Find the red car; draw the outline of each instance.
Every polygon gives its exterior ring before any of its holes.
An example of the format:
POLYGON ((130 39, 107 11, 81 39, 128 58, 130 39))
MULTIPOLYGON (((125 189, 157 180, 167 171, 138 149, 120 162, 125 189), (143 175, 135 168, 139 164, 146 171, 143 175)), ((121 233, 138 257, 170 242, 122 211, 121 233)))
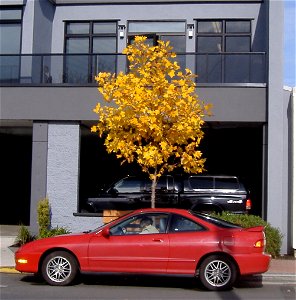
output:
POLYGON ((22 272, 41 273, 44 279, 51 285, 68 285, 73 283, 79 273, 102 273, 107 272, 143 274, 185 275, 199 278, 204 287, 210 290, 223 290, 231 288, 238 276, 242 275, 263 273, 267 271, 270 263, 270 256, 264 253, 265 247, 265 239, 264 228, 261 226, 245 229, 233 224, 205 215, 179 209, 144 209, 135 211, 95 230, 89 232, 59 236, 37 240, 24 245, 15 253, 16 269, 22 272))

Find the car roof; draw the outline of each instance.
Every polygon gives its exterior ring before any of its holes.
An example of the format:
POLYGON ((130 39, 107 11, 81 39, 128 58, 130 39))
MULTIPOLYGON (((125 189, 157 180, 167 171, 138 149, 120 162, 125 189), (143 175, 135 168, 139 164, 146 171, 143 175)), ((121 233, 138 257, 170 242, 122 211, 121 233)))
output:
POLYGON ((189 213, 189 211, 185 209, 173 208, 144 208, 142 209, 138 209, 133 211, 132 213, 142 213, 151 212, 151 213, 155 212, 172 213, 177 213, 184 214, 189 213))

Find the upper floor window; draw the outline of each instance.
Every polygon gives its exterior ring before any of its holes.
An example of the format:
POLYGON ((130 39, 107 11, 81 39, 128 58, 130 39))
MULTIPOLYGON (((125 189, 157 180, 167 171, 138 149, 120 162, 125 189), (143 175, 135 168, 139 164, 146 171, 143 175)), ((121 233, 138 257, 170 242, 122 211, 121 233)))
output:
POLYGON ((117 39, 117 22, 111 21, 102 22, 96 21, 87 21, 85 22, 70 22, 66 23, 65 36, 65 53, 70 55, 66 55, 65 77, 64 81, 73 83, 77 82, 81 83, 92 82, 95 75, 99 72, 109 72, 114 73, 116 65, 117 39))
POLYGON ((169 41, 172 47, 174 52, 178 53, 177 60, 182 69, 185 69, 186 61, 184 53, 186 52, 186 42, 185 21, 130 21, 128 24, 129 43, 131 43, 136 35, 142 35, 147 36, 147 43, 152 46, 156 46, 159 39, 166 42, 169 41))
MULTIPOLYGON (((22 18, 22 8, 0 8, 0 54, 20 54, 21 50, 21 40, 22 18)), ((19 78, 20 64, 19 57, 15 56, 11 56, 2 56, 0 64, 0 82, 17 82, 19 78)))
POLYGON ((203 53, 236 52, 251 52, 251 20, 214 20, 212 21, 197 21, 197 52, 203 53))
POLYGON ((259 53, 253 53, 251 45, 252 37, 251 20, 197 20, 196 27, 196 48, 197 52, 196 67, 196 72, 199 76, 197 80, 201 83, 241 83, 264 82, 265 62, 265 56, 259 53))

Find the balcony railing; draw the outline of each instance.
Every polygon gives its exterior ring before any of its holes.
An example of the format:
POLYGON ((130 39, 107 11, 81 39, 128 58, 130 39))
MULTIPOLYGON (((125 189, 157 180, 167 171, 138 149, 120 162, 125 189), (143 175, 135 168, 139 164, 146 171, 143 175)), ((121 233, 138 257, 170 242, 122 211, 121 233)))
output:
MULTIPOLYGON (((100 72, 107 72, 116 73, 120 71, 126 72, 127 68, 127 61, 125 55, 119 54, 48 54, 26 55, 0 55, 0 85, 64 85, 68 84, 75 85, 86 85, 95 83, 94 77, 100 72)), ((196 74, 198 74, 197 83, 206 84, 235 84, 266 83, 266 55, 262 52, 252 52, 250 53, 182 53, 178 54, 176 59, 179 63, 182 69, 189 68, 196 74)))

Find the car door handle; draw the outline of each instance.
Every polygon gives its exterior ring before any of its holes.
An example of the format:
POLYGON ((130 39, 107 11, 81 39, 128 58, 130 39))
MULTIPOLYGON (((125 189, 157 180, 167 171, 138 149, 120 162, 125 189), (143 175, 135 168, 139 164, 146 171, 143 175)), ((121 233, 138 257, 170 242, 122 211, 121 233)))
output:
POLYGON ((156 239, 156 238, 151 241, 156 242, 163 242, 163 240, 161 239, 156 239))

